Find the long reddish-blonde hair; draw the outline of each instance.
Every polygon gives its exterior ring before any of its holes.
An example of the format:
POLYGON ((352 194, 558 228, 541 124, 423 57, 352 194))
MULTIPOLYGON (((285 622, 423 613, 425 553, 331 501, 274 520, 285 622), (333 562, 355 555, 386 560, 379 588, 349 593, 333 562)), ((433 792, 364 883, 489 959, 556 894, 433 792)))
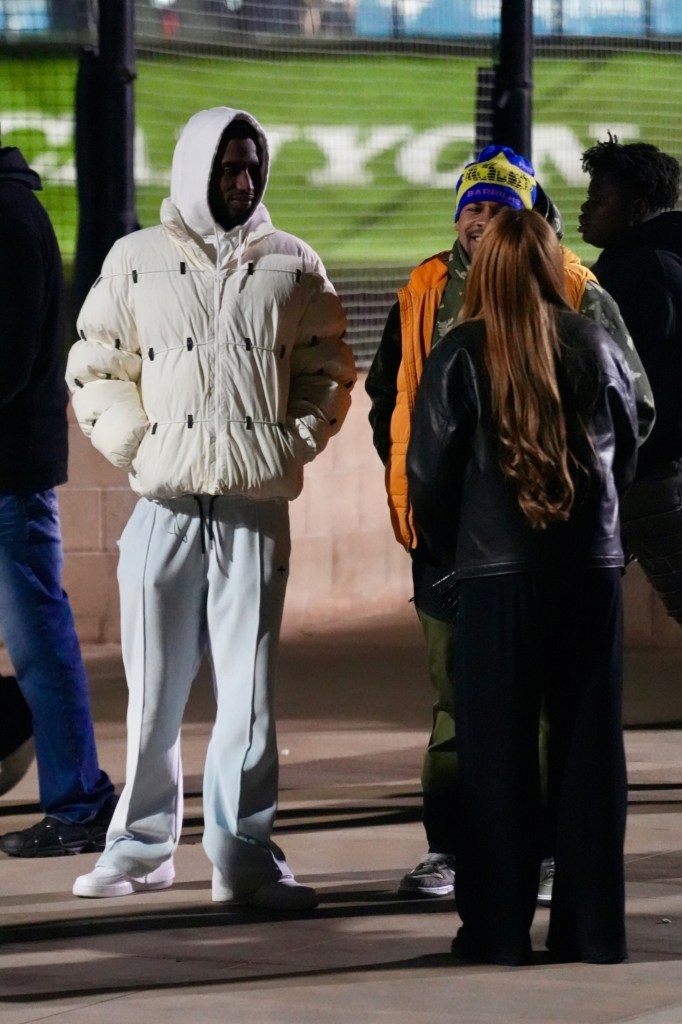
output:
POLYGON ((534 529, 545 529, 551 522, 568 520, 575 498, 575 478, 581 464, 569 449, 566 417, 557 380, 556 365, 561 356, 556 320, 557 309, 568 309, 562 256, 557 237, 547 222, 537 212, 508 209, 501 210, 486 227, 468 273, 460 318, 485 321, 485 362, 490 380, 493 419, 500 443, 500 463, 505 476, 515 483, 520 509, 534 529))

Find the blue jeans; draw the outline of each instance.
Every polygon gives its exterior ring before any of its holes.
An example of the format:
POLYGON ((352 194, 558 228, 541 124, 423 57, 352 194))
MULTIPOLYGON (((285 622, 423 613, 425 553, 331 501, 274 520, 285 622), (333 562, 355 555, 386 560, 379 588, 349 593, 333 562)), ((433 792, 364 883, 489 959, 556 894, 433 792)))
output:
POLYGON ((84 823, 93 819, 113 794, 113 785, 98 764, 90 705, 88 683, 68 598, 61 585, 63 558, 58 506, 55 492, 51 489, 28 495, 0 494, 0 634, 8 650, 19 685, 32 713, 42 810, 62 821, 84 823))

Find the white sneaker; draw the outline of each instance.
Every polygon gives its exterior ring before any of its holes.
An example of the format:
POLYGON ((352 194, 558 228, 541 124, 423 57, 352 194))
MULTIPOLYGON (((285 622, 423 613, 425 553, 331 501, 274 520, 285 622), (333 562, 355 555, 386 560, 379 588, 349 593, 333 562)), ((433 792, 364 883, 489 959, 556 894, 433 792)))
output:
POLYGON ((172 860, 168 860, 152 871, 144 875, 134 876, 119 872, 115 869, 104 866, 97 866, 89 873, 80 876, 75 880, 72 891, 75 896, 90 898, 99 898, 125 896, 138 892, 153 891, 170 887, 174 879, 174 869, 172 860))
POLYGON ((266 883, 249 893, 236 895, 232 888, 228 886, 221 872, 214 866, 212 882, 212 902, 250 905, 273 910, 290 911, 314 909, 319 904, 315 890, 310 887, 299 884, 291 874, 287 874, 276 880, 266 883))

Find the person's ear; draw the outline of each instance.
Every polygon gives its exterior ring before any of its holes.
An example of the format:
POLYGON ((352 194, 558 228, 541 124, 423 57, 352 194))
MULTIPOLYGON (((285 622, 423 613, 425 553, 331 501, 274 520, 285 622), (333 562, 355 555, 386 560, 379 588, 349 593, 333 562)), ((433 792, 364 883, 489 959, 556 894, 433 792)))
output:
POLYGON ((644 197, 638 197, 633 202, 631 212, 631 219, 633 224, 638 224, 647 219, 651 212, 650 206, 648 200, 644 197))

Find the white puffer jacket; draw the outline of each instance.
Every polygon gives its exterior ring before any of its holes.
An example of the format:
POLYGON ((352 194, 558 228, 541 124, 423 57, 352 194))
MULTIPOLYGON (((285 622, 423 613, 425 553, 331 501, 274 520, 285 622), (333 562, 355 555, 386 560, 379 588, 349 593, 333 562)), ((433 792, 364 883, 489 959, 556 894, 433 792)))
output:
POLYGON ((175 148, 170 197, 161 204, 161 225, 130 234, 114 244, 78 318, 79 339, 69 353, 67 377, 78 422, 95 447, 115 465, 128 470, 133 491, 150 499, 192 494, 238 494, 260 500, 296 497, 302 487, 303 465, 320 452, 345 419, 356 375, 351 350, 342 340, 346 316, 318 256, 304 241, 274 228, 260 199, 247 223, 226 233, 214 220, 208 205, 208 182, 223 131, 236 116, 252 122, 260 134, 263 151, 262 192, 268 173, 267 139, 262 129, 248 113, 222 107, 200 112, 189 121, 175 148))

